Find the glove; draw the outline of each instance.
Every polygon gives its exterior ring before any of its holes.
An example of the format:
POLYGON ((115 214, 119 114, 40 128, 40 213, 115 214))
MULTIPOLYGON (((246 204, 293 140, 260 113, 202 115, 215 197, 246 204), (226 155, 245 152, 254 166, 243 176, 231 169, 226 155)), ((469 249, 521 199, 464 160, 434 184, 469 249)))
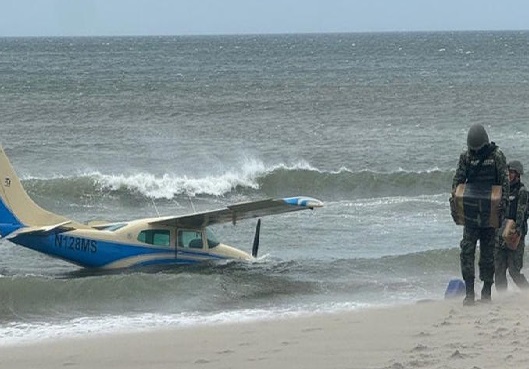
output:
POLYGON ((455 192, 452 192, 452 196, 449 199, 450 208, 451 216, 453 220, 456 224, 459 224, 459 217, 458 215, 454 197, 455 197, 455 192))

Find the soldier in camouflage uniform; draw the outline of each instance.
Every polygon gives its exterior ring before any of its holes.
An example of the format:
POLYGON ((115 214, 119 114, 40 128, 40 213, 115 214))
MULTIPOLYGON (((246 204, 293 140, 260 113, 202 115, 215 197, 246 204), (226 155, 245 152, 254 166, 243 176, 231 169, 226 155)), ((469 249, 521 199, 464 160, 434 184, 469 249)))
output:
POLYGON ((523 166, 519 161, 515 160, 508 163, 510 187, 509 210, 505 217, 514 220, 516 224, 515 232, 521 236, 518 244, 515 250, 508 249, 499 231, 498 238, 495 249, 495 277, 496 289, 504 292, 507 288, 506 270, 508 269, 511 277, 517 286, 524 289, 529 287, 529 283, 525 277, 521 272, 523 265, 525 235, 527 234, 528 198, 528 192, 520 180, 520 176, 523 175, 523 166))
MULTIPOLYGON (((507 209, 509 194, 509 185, 507 163, 504 155, 494 142, 490 142, 485 128, 479 124, 475 124, 470 127, 467 137, 467 143, 468 149, 461 154, 452 185, 452 189, 454 193, 458 184, 467 183, 479 183, 502 186, 501 209, 507 209)), ((483 228, 477 228, 465 225, 462 240, 460 244, 460 259, 462 275, 466 288, 466 294, 463 305, 474 305, 475 253, 478 239, 480 243, 479 274, 480 278, 484 283, 481 293, 481 301, 491 301, 491 289, 494 277, 494 250, 496 238, 496 229, 491 227, 483 228)))

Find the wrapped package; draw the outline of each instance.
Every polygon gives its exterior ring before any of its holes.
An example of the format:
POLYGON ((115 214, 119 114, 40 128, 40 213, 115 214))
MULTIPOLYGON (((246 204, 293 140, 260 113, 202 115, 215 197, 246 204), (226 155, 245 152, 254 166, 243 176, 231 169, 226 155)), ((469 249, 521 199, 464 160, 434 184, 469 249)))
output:
POLYGON ((466 183, 458 185, 450 201, 452 216, 456 224, 477 228, 500 228, 500 208, 502 192, 501 186, 497 185, 488 185, 477 183, 466 183))

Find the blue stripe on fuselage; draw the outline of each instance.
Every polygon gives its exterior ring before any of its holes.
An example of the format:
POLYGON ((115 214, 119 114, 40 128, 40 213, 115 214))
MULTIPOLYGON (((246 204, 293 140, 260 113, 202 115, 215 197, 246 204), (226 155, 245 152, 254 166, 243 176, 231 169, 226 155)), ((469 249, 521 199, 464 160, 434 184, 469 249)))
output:
POLYGON ((177 255, 174 249, 168 248, 145 247, 140 245, 132 245, 86 238, 78 237, 73 234, 65 233, 56 233, 58 234, 40 235, 26 235, 22 234, 13 238, 10 241, 34 250, 53 256, 57 257, 84 267, 93 268, 103 268, 108 265, 124 259, 147 255, 165 254, 172 253, 176 256, 173 259, 165 257, 158 259, 138 261, 138 265, 147 265, 177 263, 178 264, 192 264, 200 261, 211 260, 221 260, 225 258, 196 250, 190 251, 184 251, 179 249, 177 255))

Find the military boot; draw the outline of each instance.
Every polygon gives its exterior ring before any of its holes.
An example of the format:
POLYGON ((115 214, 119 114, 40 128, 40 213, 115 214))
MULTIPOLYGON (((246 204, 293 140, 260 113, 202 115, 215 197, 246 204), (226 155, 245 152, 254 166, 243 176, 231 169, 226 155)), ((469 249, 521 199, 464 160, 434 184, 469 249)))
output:
POLYGON ((490 302, 491 300, 491 292, 492 282, 484 282, 484 284, 481 291, 481 301, 484 302, 490 302))
POLYGON ((467 280, 465 281, 466 295, 463 301, 463 305, 466 306, 470 306, 474 305, 475 300, 474 285, 474 281, 472 280, 467 280))

